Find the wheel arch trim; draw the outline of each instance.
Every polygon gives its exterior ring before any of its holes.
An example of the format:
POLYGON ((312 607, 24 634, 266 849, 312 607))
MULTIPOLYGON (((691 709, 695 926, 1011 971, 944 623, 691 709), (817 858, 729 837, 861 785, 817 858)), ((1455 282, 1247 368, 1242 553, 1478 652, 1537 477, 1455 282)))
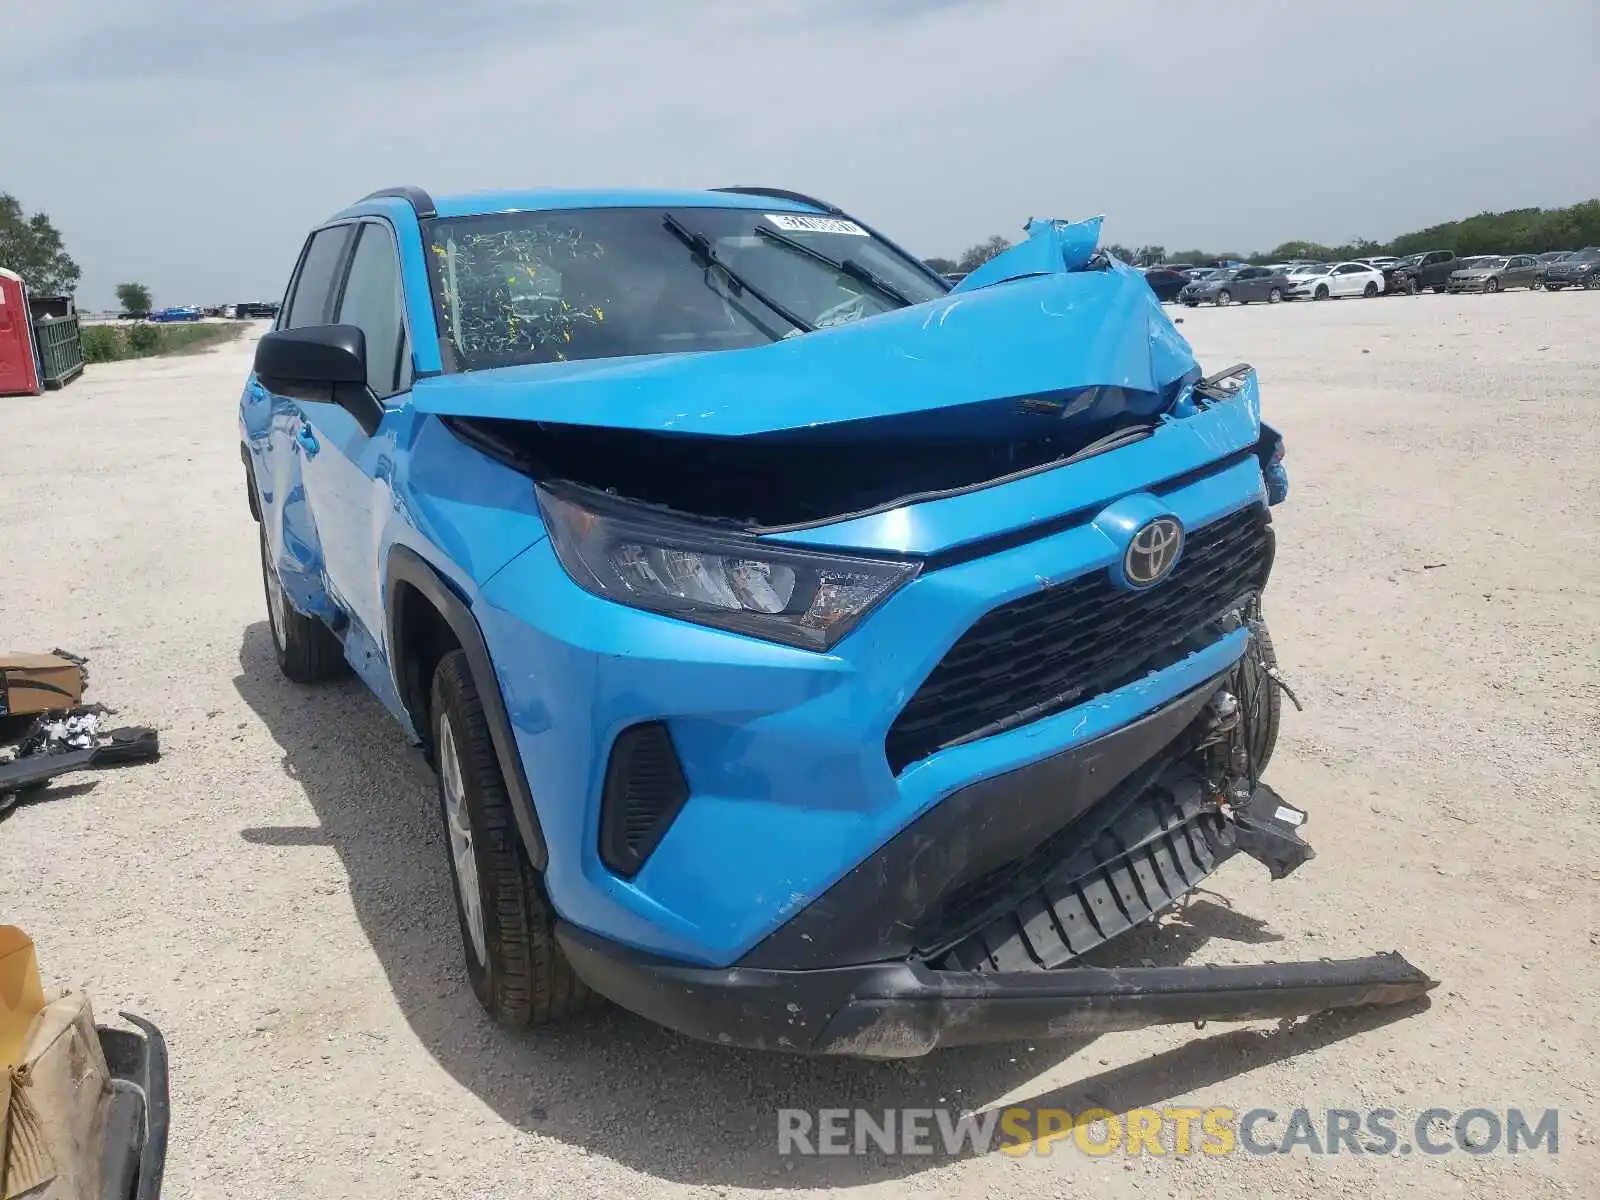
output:
POLYGON ((547 848, 502 693, 486 643, 467 600, 427 561, 407 546, 393 546, 388 553, 384 585, 384 614, 391 673, 398 696, 420 735, 421 717, 406 694, 400 660, 403 608, 400 590, 403 584, 415 589, 439 614, 466 655, 469 668, 483 708, 493 746, 510 799, 517 826, 532 867, 542 871, 548 862, 547 848))

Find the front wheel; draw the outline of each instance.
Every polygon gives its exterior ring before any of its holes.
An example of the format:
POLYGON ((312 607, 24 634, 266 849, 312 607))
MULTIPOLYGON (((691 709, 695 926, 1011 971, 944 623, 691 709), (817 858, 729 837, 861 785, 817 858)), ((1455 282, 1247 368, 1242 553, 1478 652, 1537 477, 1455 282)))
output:
POLYGON ((289 600, 271 558, 264 527, 259 532, 260 558, 269 620, 276 660, 283 675, 295 683, 310 684, 337 678, 347 673, 348 667, 340 641, 322 621, 299 613, 289 600))
POLYGON ((1418 295, 1421 290, 1416 278, 1406 280, 1405 286, 1407 293, 1413 296, 1418 295))
POLYGON ((1270 304, 1276 304, 1282 301, 1283 294, 1280 288, 1274 287, 1268 292, 1267 301, 1270 304))
POLYGON ((1535 291, 1544 289, 1544 281, 1540 278, 1535 277, 1529 284, 1529 289, 1535 291))
POLYGON ((1379 287, 1375 282, 1369 281, 1365 286, 1363 290, 1363 296, 1366 298, 1371 298, 1379 295, 1379 287))
POLYGON ((1545 290, 1552 292, 1558 292, 1563 289, 1563 284, 1547 283, 1545 285, 1545 290))
POLYGON ((1585 280, 1583 287, 1587 290, 1600 290, 1600 273, 1592 276, 1585 280))
POLYGON ((1258 778, 1272 758, 1280 728, 1282 701, 1281 690, 1267 673, 1278 668, 1274 647, 1264 619, 1258 617, 1252 628, 1252 637, 1245 656, 1235 668, 1232 689, 1240 704, 1244 726, 1245 744, 1255 774, 1258 778))
POLYGON ((1217 307, 1224 307, 1229 305, 1232 301, 1232 297, 1230 292, 1223 290, 1218 293, 1214 302, 1217 307))
POLYGON ((477 1000, 498 1024, 516 1031, 557 1021, 591 1006, 596 997, 575 974, 555 938, 555 913, 545 893, 543 880, 527 858, 488 729, 487 720, 463 650, 445 654, 434 675, 431 704, 434 755, 439 774, 439 796, 469 980, 477 1000))
POLYGON ((1325 285, 1319 285, 1314 292, 1314 299, 1320 301, 1328 300, 1330 297, 1330 289, 1325 285))
POLYGON ((1492 277, 1486 281, 1485 290, 1491 294, 1500 291, 1500 286, 1498 280, 1492 277))

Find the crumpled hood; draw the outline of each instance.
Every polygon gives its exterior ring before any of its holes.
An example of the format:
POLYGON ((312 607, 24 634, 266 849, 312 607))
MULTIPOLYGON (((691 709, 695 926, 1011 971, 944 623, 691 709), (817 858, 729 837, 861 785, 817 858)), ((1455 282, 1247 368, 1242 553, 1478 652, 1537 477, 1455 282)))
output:
POLYGON ((947 296, 879 316, 749 349, 595 360, 505 368, 420 379, 411 400, 421 412, 718 436, 743 436, 950 407, 1003 398, 1047 395, 1103 385, 1159 394, 1198 370, 1192 350, 1164 313, 1143 277, 1122 263, 1084 267, 1094 244, 1082 245, 1095 222, 1031 222, 1029 240, 997 257, 947 296))

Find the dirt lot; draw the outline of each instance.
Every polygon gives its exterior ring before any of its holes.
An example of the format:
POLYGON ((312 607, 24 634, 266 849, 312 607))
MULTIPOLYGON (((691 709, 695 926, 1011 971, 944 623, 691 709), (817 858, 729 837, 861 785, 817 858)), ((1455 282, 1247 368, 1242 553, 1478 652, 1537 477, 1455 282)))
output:
POLYGON ((1400 949, 1443 981, 1427 1010, 1315 1019, 1290 1030, 1209 1027, 941 1055, 901 1065, 767 1058, 684 1041, 614 1010, 558 1032, 512 1038, 485 1024, 464 982, 432 786, 383 710, 354 683, 300 690, 276 676, 236 445, 235 412, 249 341, 186 358, 99 366, 58 396, 0 402, 0 590, 7 647, 68 647, 91 657, 91 696, 162 730, 163 761, 60 786, 0 824, 0 915, 32 932, 49 973, 88 981, 105 1012, 122 1006, 155 1019, 172 1043, 175 1123, 166 1194, 173 1197, 704 1196, 855 1188, 860 1196, 1599 1196, 1600 989, 1600 661, 1600 295, 1518 293, 1183 311, 1184 329, 1213 369, 1244 358, 1259 364, 1270 418, 1287 433, 1293 492, 1279 514, 1279 556, 1268 608, 1280 655, 1307 711, 1289 715, 1271 781, 1310 812, 1318 859, 1278 885, 1247 858, 1225 866, 1208 895, 1134 951, 1159 961, 1244 961, 1400 949), (1008 1102, 1060 1106, 1394 1107, 1405 1121, 1424 1108, 1560 1109, 1558 1154, 1092 1158, 1065 1144, 1048 1157, 780 1159, 775 1112, 784 1107, 991 1106, 1008 1102))

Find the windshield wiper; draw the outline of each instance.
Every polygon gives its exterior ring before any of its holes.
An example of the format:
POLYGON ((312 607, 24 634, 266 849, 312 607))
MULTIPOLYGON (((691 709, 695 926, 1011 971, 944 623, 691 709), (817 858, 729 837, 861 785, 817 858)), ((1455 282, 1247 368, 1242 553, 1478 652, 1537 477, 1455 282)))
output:
POLYGON ((742 277, 718 256, 705 235, 692 232, 670 213, 663 217, 663 224, 670 232, 687 246, 698 260, 704 263, 707 269, 713 266, 720 270, 735 289, 747 292, 795 328, 805 333, 814 332, 815 327, 742 277))
POLYGON ((853 259, 836 260, 811 246, 763 225, 755 227, 755 233, 811 260, 834 270, 867 286, 886 298, 902 307, 912 306, 915 302, 894 285, 853 259))

